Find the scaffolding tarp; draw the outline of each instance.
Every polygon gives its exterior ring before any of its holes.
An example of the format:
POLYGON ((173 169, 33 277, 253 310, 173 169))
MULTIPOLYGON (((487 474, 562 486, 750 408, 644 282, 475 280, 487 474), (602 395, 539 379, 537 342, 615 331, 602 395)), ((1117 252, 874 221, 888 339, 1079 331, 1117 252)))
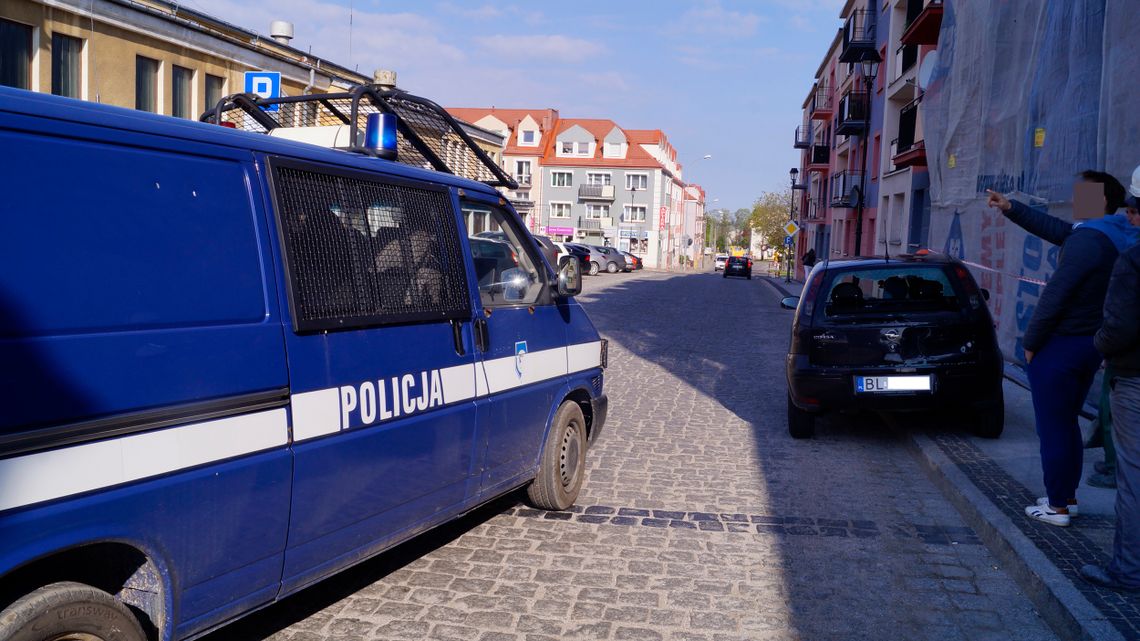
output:
POLYGON ((1078 172, 1098 168, 1117 176, 1126 186, 1140 158, 1140 21, 1134 0, 1068 0, 1059 3, 1036 0, 955 0, 946 2, 936 58, 931 62, 923 102, 932 198, 930 244, 967 261, 982 286, 991 292, 990 303, 1005 356, 1015 362, 1024 362, 1023 337, 1043 287, 1057 266, 1058 248, 1028 234, 985 204, 985 190, 991 189, 1048 210, 1050 214, 1072 221, 1072 186, 1078 172))

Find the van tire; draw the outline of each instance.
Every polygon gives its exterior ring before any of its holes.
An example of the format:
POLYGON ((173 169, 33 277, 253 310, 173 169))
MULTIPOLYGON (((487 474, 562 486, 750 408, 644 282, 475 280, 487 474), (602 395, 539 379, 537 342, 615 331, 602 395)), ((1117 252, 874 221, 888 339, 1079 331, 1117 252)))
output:
POLYGON ((619 271, 616 263, 612 261, 608 262, 606 267, 606 271, 611 274, 616 273, 619 271))
POLYGON ((599 274, 601 270, 599 264, 595 261, 591 261, 589 269, 589 275, 595 275, 599 274))
POLYGON ((574 504, 582 485, 585 474, 585 460, 587 440, 586 423, 581 409, 576 402, 568 400, 562 403, 555 415, 544 446, 537 475, 527 490, 530 503, 540 509, 559 511, 566 510, 574 504))
POLYGON ((126 606, 107 593, 87 585, 73 582, 61 582, 50 584, 22 597, 0 613, 0 641, 42 641, 73 636, 85 639, 97 639, 101 641, 146 641, 146 637, 135 617, 126 606))
POLYGON ((804 439, 813 437, 815 430, 815 416, 812 414, 796 407, 789 394, 787 401, 787 420, 789 433, 793 439, 804 439))

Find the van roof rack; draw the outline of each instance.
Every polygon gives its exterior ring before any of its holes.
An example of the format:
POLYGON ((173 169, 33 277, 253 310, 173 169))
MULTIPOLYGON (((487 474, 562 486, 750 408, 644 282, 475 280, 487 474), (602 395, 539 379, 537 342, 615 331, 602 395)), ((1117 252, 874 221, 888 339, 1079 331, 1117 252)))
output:
POLYGON ((247 92, 226 96, 200 117, 200 121, 263 134, 282 128, 343 126, 348 128, 346 151, 371 153, 362 143, 368 115, 374 113, 393 114, 397 119, 397 160, 404 164, 470 178, 494 187, 517 189, 518 183, 491 159, 456 119, 436 103, 398 89, 386 89, 377 85, 360 85, 344 92, 265 98, 247 92))

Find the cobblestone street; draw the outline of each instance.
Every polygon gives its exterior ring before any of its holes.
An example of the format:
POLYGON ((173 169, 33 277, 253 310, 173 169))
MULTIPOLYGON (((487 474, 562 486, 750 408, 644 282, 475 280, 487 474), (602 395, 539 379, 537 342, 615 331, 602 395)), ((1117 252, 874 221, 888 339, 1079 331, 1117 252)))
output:
POLYGON ((572 512, 543 513, 509 497, 212 635, 210 640, 452 639, 492 641, 562 639, 669 640, 846 639, 1054 639, 1024 595, 931 481, 904 440, 873 417, 837 417, 821 421, 815 440, 793 441, 786 431, 783 363, 791 313, 778 308, 779 293, 762 280, 723 279, 719 275, 642 273, 588 277, 581 300, 611 347, 606 378, 611 410, 603 436, 589 453, 587 482, 572 512))

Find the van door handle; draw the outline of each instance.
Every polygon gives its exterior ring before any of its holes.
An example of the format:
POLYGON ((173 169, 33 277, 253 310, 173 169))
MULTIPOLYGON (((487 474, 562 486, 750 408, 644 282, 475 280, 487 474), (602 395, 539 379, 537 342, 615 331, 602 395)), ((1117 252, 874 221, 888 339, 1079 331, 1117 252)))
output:
POLYGON ((487 321, 483 318, 476 318, 473 324, 476 348, 481 352, 487 352, 489 349, 489 338, 487 321))
POLYGON ((452 331, 455 351, 458 356, 464 356, 466 351, 463 338, 462 327, 462 321, 452 319, 450 322, 452 327, 452 331))

